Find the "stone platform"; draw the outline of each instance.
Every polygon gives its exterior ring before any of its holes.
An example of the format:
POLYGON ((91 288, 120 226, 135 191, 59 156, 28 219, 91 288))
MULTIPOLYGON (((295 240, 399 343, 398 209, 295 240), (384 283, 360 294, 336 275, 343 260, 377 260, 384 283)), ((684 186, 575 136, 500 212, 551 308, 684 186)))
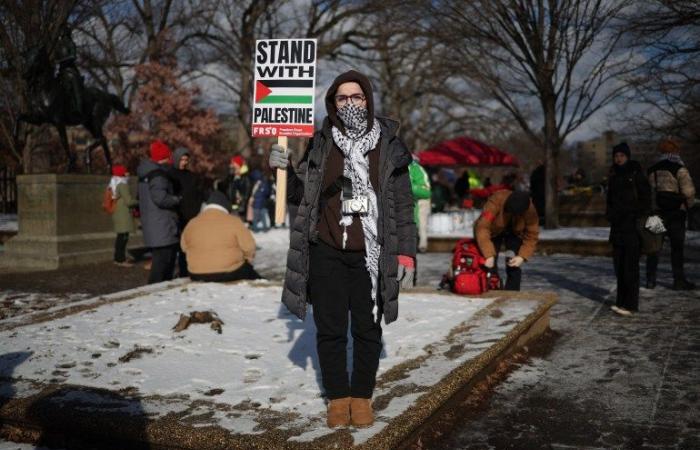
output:
MULTIPOLYGON (((108 175, 42 174, 38 175, 21 175, 17 177, 18 191, 18 233, 4 242, 4 250, 0 258, 0 268, 6 270, 49 270, 98 262, 108 261, 113 257, 115 234, 113 230, 112 217, 101 210, 102 197, 110 179, 108 175)), ((129 247, 143 245, 140 233, 133 233, 129 240, 129 247)))
POLYGON ((279 303, 281 287, 264 283, 212 284, 174 282, 92 299, 0 323, 0 434, 6 438, 79 448, 98 445, 109 448, 244 449, 393 448, 403 443, 458 391, 487 375, 498 362, 548 329, 550 309, 556 301, 556 295, 544 292, 493 292, 486 298, 467 298, 425 289, 402 293, 399 321, 384 327, 384 342, 374 399, 377 421, 371 428, 329 430, 325 425, 325 402, 321 396, 313 319, 310 315, 303 322, 290 315, 279 303), (178 334, 171 329, 182 312, 214 310, 224 323, 222 335, 199 323, 178 334))

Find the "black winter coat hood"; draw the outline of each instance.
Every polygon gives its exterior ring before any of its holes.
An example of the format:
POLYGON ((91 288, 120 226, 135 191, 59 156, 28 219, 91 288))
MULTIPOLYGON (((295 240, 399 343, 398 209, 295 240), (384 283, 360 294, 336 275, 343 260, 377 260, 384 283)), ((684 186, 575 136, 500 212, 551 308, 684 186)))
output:
POLYGON ((332 124, 342 132, 345 133, 345 128, 342 122, 337 115, 337 109, 335 105, 335 95, 339 86, 344 83, 351 82, 355 82, 360 85, 366 98, 366 105, 368 113, 368 125, 367 132, 371 131, 374 120, 373 89, 369 78, 354 69, 341 74, 333 81, 326 94, 325 101, 328 117, 332 124))

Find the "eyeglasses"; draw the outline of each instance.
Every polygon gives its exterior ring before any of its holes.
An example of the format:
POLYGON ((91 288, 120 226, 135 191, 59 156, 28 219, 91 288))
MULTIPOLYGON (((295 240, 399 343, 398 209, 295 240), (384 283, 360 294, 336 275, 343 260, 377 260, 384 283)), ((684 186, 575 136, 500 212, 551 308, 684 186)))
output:
POLYGON ((345 95, 336 95, 335 100, 337 105, 342 107, 349 101, 354 105, 359 105, 366 101, 366 97, 362 94, 354 94, 349 96, 345 95))

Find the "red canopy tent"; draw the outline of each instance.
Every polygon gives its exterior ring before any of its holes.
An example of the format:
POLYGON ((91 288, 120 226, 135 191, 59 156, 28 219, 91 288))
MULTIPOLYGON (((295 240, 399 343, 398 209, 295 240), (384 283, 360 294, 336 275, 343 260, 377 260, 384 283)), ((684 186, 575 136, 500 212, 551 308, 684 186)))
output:
POLYGON ((426 166, 444 166, 455 165, 478 166, 519 166, 518 162, 515 157, 495 147, 468 137, 460 137, 453 139, 444 141, 429 149, 419 152, 418 155, 420 164, 426 166))

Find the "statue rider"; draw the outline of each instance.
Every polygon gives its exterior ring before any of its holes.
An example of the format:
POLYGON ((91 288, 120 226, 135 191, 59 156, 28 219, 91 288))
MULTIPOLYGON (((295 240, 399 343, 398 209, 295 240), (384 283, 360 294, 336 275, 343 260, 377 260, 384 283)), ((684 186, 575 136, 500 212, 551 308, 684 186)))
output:
POLYGON ((66 28, 64 32, 60 37, 58 41, 55 56, 56 61, 59 65, 58 76, 62 89, 67 95, 70 107, 70 111, 78 114, 82 114, 83 104, 83 89, 84 91, 83 79, 76 65, 77 53, 77 48, 72 38, 70 28, 66 28))

